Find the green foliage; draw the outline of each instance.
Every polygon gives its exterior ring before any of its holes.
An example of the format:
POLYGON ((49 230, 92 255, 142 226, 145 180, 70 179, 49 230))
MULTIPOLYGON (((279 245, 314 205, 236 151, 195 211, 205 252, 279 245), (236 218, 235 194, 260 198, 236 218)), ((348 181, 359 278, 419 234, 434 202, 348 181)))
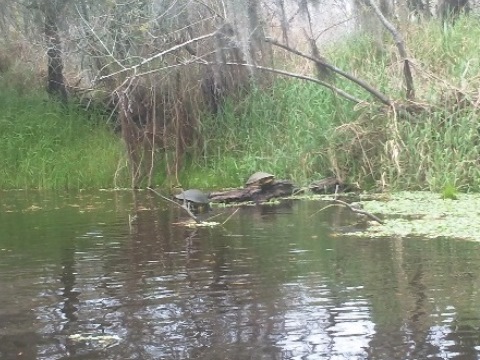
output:
POLYGON ((402 151, 403 173, 390 181, 398 187, 409 188, 418 188, 423 187, 435 191, 442 190, 446 184, 454 184, 459 188, 478 191, 480 183, 480 170, 477 165, 480 154, 480 135, 478 131, 478 114, 472 109, 459 112, 452 112, 448 109, 443 109, 433 113, 420 124, 405 123, 400 126, 405 145, 402 151))
MULTIPOLYGON (((480 134, 478 124, 479 112, 477 104, 480 84, 479 61, 476 49, 480 30, 474 19, 463 17, 452 27, 442 29, 437 22, 426 23, 410 29, 406 34, 407 46, 412 54, 415 70, 414 79, 420 111, 407 117, 395 113, 390 110, 378 111, 378 107, 365 108, 343 127, 343 131, 334 131, 331 142, 335 144, 334 159, 344 169, 348 169, 350 179, 361 183, 365 189, 369 185, 378 185, 396 189, 427 189, 441 192, 445 184, 454 183, 457 189, 480 191, 480 169, 477 162, 480 157, 480 134)), ((347 47, 337 47, 332 56, 340 67, 352 71, 394 99, 404 99, 402 65, 392 42, 381 51, 373 51, 379 46, 364 38, 357 41, 352 40, 346 43, 347 47)), ((346 91, 357 94, 350 84, 346 91)))
POLYGON ((121 143, 113 137, 111 131, 91 120, 96 117, 95 113, 88 115, 73 107, 67 108, 52 102, 44 96, 42 91, 33 90, 23 94, 2 84, 0 92, 0 107, 3 111, 0 115, 0 188, 7 189, 17 188, 66 189, 112 187, 116 168, 123 151, 121 143))
MULTIPOLYGON (((304 185, 313 180, 336 174, 365 188, 384 186, 396 189, 428 189, 450 195, 449 184, 454 184, 454 190, 480 190, 480 142, 478 98, 480 60, 477 53, 480 30, 474 19, 466 17, 458 20, 454 27, 441 28, 437 22, 409 25, 408 31, 403 34, 413 63, 416 95, 422 111, 406 117, 378 105, 356 106, 314 83, 277 77, 267 89, 252 89, 240 100, 228 99, 220 116, 201 115, 198 144, 187 152, 178 176, 183 187, 215 188, 242 185, 253 172, 263 170, 304 185)), ((1 73, 0 108, 0 188, 71 188, 128 186, 128 171, 123 147, 118 139, 100 123, 88 119, 100 117, 48 102, 40 92, 28 91, 28 76, 14 76, 10 73, 1 73)), ((392 39, 387 33, 382 44, 363 36, 348 39, 324 55, 331 61, 397 101, 405 98, 403 67, 392 39)), ((334 85, 361 99, 375 104, 372 96, 349 81, 337 76, 334 85)), ((165 180, 166 155, 156 164, 155 183, 162 184, 165 180)), ((308 68, 303 64, 286 64, 288 68, 308 68)))
POLYGON ((452 183, 448 183, 443 187, 442 192, 442 199, 458 200, 458 191, 455 185, 451 184, 452 183))
MULTIPOLYGON (((478 57, 475 53, 480 30, 471 19, 463 18, 445 33, 436 22, 412 28, 405 34, 408 46, 423 69, 434 74, 431 81, 423 81, 419 75, 414 77, 417 97, 433 104, 427 110, 409 118, 402 118, 388 109, 380 112, 378 106, 356 108, 316 84, 290 79, 277 79, 269 90, 254 90, 240 102, 227 102, 223 114, 217 117, 205 116, 202 121, 203 148, 194 155, 181 178, 182 184, 203 187, 238 186, 252 173, 259 170, 271 172, 282 178, 291 179, 303 185, 313 180, 335 173, 367 188, 382 186, 398 189, 427 189, 439 191, 454 178, 458 188, 465 190, 480 190, 480 169, 475 165, 480 157, 480 134, 477 128, 478 111, 461 96, 480 86, 478 57), (456 84, 463 89, 459 96, 449 84, 456 84)), ((336 47, 327 56, 337 66, 357 76, 394 99, 404 99, 402 63, 398 61, 398 52, 391 39, 386 35, 383 48, 367 37, 353 38, 336 47)), ((354 84, 337 76, 334 85, 361 99, 372 101, 372 97, 354 84)))
POLYGON ((242 185, 252 173, 260 170, 276 174, 280 178, 287 178, 303 183, 310 179, 331 175, 328 157, 323 152, 329 145, 328 135, 333 127, 353 114, 353 106, 344 103, 340 108, 332 93, 316 85, 300 81, 286 80, 277 80, 269 90, 253 90, 241 103, 227 102, 223 114, 217 117, 205 117, 202 122, 201 134, 203 146, 194 158, 188 171, 189 175, 188 179, 184 179, 188 184, 203 187, 234 186, 242 185))

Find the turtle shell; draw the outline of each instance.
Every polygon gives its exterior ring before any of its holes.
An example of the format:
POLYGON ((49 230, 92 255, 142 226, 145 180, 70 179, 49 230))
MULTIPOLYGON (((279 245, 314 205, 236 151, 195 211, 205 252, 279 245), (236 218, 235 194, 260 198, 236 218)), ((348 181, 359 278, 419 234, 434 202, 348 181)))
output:
POLYGON ((178 194, 174 195, 175 198, 182 201, 186 201, 197 204, 206 204, 210 203, 208 195, 201 191, 202 190, 194 189, 188 189, 178 194))
POLYGON ((246 186, 261 186, 272 183, 273 181, 275 176, 272 174, 264 172, 256 172, 250 176, 246 183, 246 186))

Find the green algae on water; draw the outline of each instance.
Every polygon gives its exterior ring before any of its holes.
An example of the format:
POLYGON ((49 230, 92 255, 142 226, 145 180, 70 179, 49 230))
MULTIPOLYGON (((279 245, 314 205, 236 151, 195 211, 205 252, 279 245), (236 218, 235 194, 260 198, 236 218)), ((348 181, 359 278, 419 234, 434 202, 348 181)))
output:
POLYGON ((374 214, 378 214, 385 221, 384 225, 373 224, 363 232, 354 234, 373 237, 396 236, 419 236, 429 238, 443 237, 458 238, 480 241, 480 194, 458 194, 457 200, 441 198, 438 193, 424 192, 400 192, 391 195, 388 200, 373 200, 364 202, 365 210, 374 214))

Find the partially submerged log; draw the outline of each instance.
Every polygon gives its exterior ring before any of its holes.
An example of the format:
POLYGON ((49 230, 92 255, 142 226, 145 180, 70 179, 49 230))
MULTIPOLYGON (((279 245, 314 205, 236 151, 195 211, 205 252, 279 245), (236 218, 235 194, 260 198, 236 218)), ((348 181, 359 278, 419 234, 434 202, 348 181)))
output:
POLYGON ((256 203, 265 202, 275 198, 290 196, 295 191, 295 187, 293 183, 287 180, 277 180, 268 186, 260 187, 248 187, 241 189, 237 189, 215 192, 210 193, 210 201, 215 202, 229 203, 236 202, 247 202, 252 201, 256 203))

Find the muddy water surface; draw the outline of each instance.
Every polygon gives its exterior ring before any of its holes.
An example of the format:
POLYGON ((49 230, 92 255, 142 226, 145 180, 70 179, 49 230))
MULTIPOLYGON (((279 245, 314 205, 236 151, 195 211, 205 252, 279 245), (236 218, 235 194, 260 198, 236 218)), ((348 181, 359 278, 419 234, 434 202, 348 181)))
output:
MULTIPOLYGON (((364 228, 364 221, 340 208, 331 208, 314 214, 326 204, 319 201, 286 202, 279 206, 247 207, 240 210, 223 226, 194 229, 175 224, 184 219, 179 212, 146 193, 104 192, 69 194, 9 192, 0 194, 0 359, 323 359, 477 359, 480 355, 480 246, 477 242, 446 238, 434 239, 387 237, 374 239, 342 235, 347 231, 364 228), (129 214, 139 216, 135 224, 129 226, 129 214)), ((213 209, 219 222, 225 220, 234 209, 213 209)))

